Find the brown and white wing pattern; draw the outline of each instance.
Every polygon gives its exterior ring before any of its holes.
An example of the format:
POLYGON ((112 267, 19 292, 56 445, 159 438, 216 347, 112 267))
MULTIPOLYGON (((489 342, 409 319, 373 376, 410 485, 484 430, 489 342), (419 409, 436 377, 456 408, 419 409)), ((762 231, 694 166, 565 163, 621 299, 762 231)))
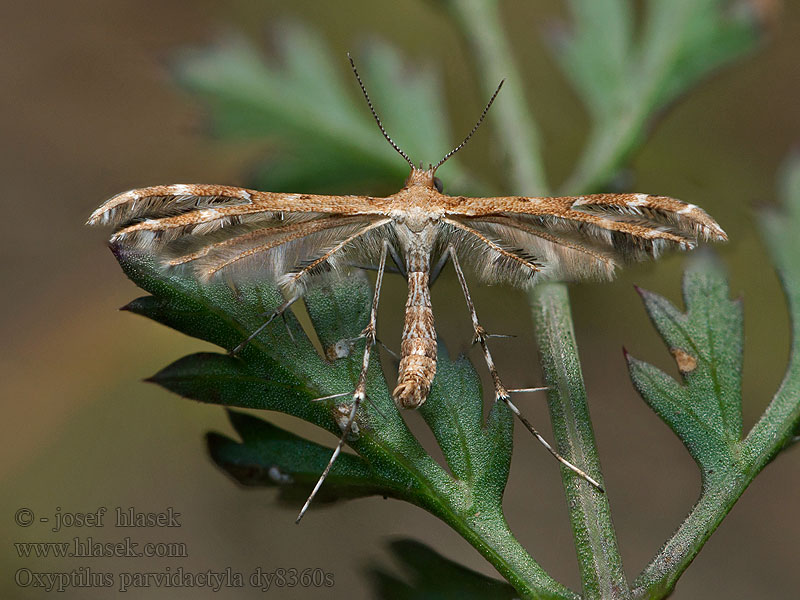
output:
POLYGON ((508 283, 516 285, 529 285, 543 279, 607 279, 612 276, 616 265, 655 256, 670 248, 691 249, 701 240, 724 240, 728 237, 715 221, 699 207, 666 197, 641 194, 597 194, 588 196, 543 198, 522 197, 478 198, 452 198, 446 209, 442 238, 453 234, 456 248, 480 278, 489 283, 508 283))
POLYGON ((198 210, 221 208, 220 215, 244 215, 261 211, 282 212, 324 212, 341 214, 372 213, 376 212, 373 198, 365 196, 332 196, 265 192, 230 186, 203 184, 174 184, 135 189, 115 195, 94 211, 87 221, 88 225, 108 225, 121 228, 135 220, 152 219, 179 215, 198 210))
POLYGON ((346 259, 372 253, 379 229, 389 221, 376 207, 372 198, 361 196, 324 196, 262 192, 229 186, 176 184, 131 190, 113 197, 91 215, 88 224, 109 224, 117 228, 111 238, 112 243, 129 245, 156 254, 165 267, 189 268, 200 280, 207 281, 222 273, 233 278, 270 277, 290 287, 303 286, 309 277, 317 273, 338 269, 346 259))

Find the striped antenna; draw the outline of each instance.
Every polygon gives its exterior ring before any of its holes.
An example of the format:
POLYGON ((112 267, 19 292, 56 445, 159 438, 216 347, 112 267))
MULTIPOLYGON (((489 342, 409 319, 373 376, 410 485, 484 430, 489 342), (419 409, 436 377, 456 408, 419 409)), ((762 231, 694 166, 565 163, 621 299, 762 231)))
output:
POLYGON ((408 156, 391 138, 386 131, 381 121, 374 108, 364 84, 359 74, 354 61, 349 52, 348 51, 347 56, 349 60, 354 74, 362 91, 367 103, 378 126, 384 137, 390 144, 406 161, 414 170, 415 166, 408 156))
POLYGON ((463 141, 457 146, 445 155, 433 168, 434 172, 451 157, 457 152, 464 147, 482 123, 485 117, 493 103, 503 85, 504 81, 502 79, 482 112, 478 121, 463 141))

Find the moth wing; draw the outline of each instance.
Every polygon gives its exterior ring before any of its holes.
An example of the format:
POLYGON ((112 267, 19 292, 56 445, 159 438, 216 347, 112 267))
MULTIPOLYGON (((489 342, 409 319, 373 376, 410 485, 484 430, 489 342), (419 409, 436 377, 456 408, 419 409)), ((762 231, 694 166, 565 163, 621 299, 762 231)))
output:
POLYGON ((458 223, 446 236, 466 267, 487 284, 503 283, 520 286, 532 285, 545 279, 607 279, 612 276, 618 261, 615 254, 602 246, 575 235, 553 233, 544 227, 536 227, 506 215, 469 218, 449 218, 447 224, 458 223))
MULTIPOLYGON (((532 284, 543 278, 565 279, 610 278, 617 264, 656 256, 662 251, 670 248, 691 249, 700 240, 724 240, 728 237, 715 221, 699 207, 666 197, 641 194, 596 194, 577 197, 541 197, 458 198, 448 209, 450 218, 468 226, 493 241, 539 265, 539 271, 514 269, 515 261, 506 261, 486 250, 471 254, 483 262, 474 268, 487 282, 504 281, 520 285, 532 284)), ((465 245, 480 248, 474 236, 463 236, 465 245)))
POLYGON ((206 281, 223 274, 233 280, 266 277, 281 281, 287 273, 301 272, 293 281, 296 286, 312 275, 342 267, 344 256, 371 254, 377 221, 385 222, 376 199, 365 196, 328 196, 263 192, 230 186, 177 184, 132 190, 113 197, 94 212, 87 223, 94 225, 110 224, 116 227, 111 243, 128 245, 156 254, 165 267, 188 269, 200 279, 206 281))
POLYGON ((267 277, 276 281, 300 285, 313 275, 346 270, 349 261, 371 260, 377 252, 376 229, 387 221, 370 216, 321 215, 314 219, 291 222, 281 225, 270 224, 265 226, 254 224, 230 226, 208 234, 184 236, 164 246, 160 253, 165 267, 188 269, 201 281, 208 281, 222 275, 234 281, 267 277), (300 273, 289 280, 286 275, 300 273))
POLYGON ((164 218, 177 217, 192 212, 196 218, 206 217, 210 219, 227 216, 241 216, 261 212, 331 213, 340 214, 376 214, 379 210, 380 199, 366 196, 334 196, 265 192, 238 187, 206 184, 175 184, 134 189, 121 193, 109 199, 89 216, 88 225, 109 225, 118 230, 139 222, 164 218))

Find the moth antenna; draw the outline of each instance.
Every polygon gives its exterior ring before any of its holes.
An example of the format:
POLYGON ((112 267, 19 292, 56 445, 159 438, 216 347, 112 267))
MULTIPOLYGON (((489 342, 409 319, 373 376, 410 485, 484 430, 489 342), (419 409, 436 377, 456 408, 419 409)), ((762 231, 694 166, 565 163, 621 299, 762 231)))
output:
POLYGON ((384 137, 389 143, 406 161, 411 167, 412 169, 416 168, 409 157, 391 138, 386 131, 379 117, 376 112, 363 82, 358 72, 354 60, 348 51, 347 56, 350 62, 351 67, 361 89, 366 101, 377 124, 384 137))
POLYGON ((481 114, 476 124, 462 142, 443 157, 433 168, 434 172, 451 157, 457 152, 464 147, 480 126, 498 94, 503 85, 505 80, 503 79, 499 84, 481 114))

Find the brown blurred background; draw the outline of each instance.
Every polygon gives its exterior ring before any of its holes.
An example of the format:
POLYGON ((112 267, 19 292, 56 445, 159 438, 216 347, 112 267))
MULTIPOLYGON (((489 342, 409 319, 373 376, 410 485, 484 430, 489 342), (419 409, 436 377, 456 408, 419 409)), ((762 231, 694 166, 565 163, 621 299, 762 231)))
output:
MULTIPOLYGON (((334 589, 271 590, 275 597, 372 597, 365 570, 372 565, 395 568, 385 546, 390 538, 411 537, 476 570, 496 577, 492 568, 467 543, 426 512, 397 501, 371 498, 312 509, 301 526, 293 525, 297 508, 276 507, 273 490, 241 490, 211 464, 204 451, 203 434, 210 429, 231 433, 222 409, 186 401, 140 381, 172 360, 207 346, 117 308, 142 293, 127 281, 103 243, 108 233, 84 228, 85 216, 107 197, 124 189, 157 183, 198 182, 241 184, 258 147, 211 141, 202 135, 202 111, 170 83, 164 64, 176 47, 207 42, 226 29, 241 30, 265 45, 285 18, 301 21, 321 33, 341 60, 341 76, 348 77, 344 52, 375 36, 399 46, 411 62, 434 64, 442 74, 451 106, 451 128, 460 136, 484 102, 459 37, 443 14, 425 2, 314 2, 175 0, 171 2, 80 0, 68 2, 4 2, 0 14, 4 31, 0 56, 3 207, 2 363, 3 451, 0 461, 3 598, 40 598, 45 592, 12 584, 15 570, 64 571, 83 565, 114 573, 183 567, 188 571, 320 567, 335 574, 334 589), (170 506, 182 514, 180 530, 137 530, 121 535, 112 528, 51 533, 41 523, 24 529, 13 524, 14 511, 25 506, 42 516, 62 511, 94 512, 100 505, 158 512, 170 506), (11 541, 59 541, 93 533, 98 540, 181 541, 188 545, 187 559, 19 559, 11 541)), ((782 378, 788 351, 788 322, 781 290, 757 234, 751 206, 775 202, 777 169, 800 136, 800 5, 787 2, 761 51, 704 83, 659 121, 649 142, 633 162, 636 189, 698 202, 720 221, 732 241, 717 250, 730 270, 731 293, 745 298, 745 425, 752 425, 782 378)), ((675 373, 671 359, 650 325, 632 283, 680 300, 681 255, 626 270, 614 284, 573 285, 574 316, 599 447, 626 570, 632 579, 690 508, 699 491, 699 473, 681 444, 636 395, 627 376, 620 347, 675 373)), ((789 598, 797 595, 800 481, 800 451, 780 456, 753 484, 680 581, 674 598, 789 598)), ((507 30, 524 74, 529 97, 548 141, 548 166, 554 179, 566 176, 588 128, 587 116, 541 44, 541 30, 555 18, 566 16, 562 1, 505 4, 507 30)), ((536 442, 519 430, 505 504, 509 521, 521 541, 552 575, 574 588, 580 585, 557 465, 536 442)), ((525 294, 509 289, 475 287, 475 302, 488 330, 519 334, 515 340, 495 342, 496 361, 511 388, 539 382, 525 294)), ((469 320, 451 272, 433 292, 440 334, 454 354, 469 347, 469 320)), ((398 346, 403 283, 392 280, 382 303, 384 339, 398 346)), ((486 134, 478 137, 461 159, 488 180, 492 177, 486 134)), ((130 598, 211 598, 209 590, 151 589, 130 591, 130 598)), ((274 422, 329 444, 333 438, 282 415, 267 415, 274 422)), ((544 401, 533 397, 523 402, 533 420, 548 431, 544 401)), ((88 588, 66 591, 65 598, 108 598, 112 591, 88 588)), ((246 587, 213 597, 256 598, 261 592, 246 587)))

